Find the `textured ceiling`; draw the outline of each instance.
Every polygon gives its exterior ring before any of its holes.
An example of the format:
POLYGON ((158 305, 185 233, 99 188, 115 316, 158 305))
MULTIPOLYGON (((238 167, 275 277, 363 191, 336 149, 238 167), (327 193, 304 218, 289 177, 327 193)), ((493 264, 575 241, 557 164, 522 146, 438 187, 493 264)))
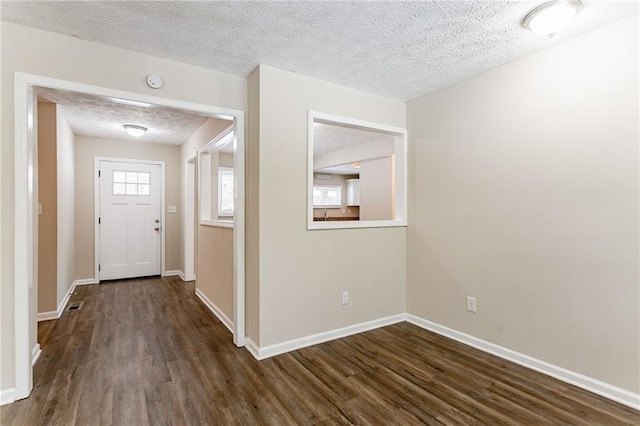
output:
POLYGON ((391 136, 379 133, 339 126, 330 124, 314 123, 313 134, 313 153, 314 157, 325 154, 355 147, 375 142, 385 141, 393 143, 395 139, 391 136))
MULTIPOLYGON (((394 139, 392 136, 363 130, 348 128, 330 124, 314 123, 313 134, 313 144, 314 158, 318 156, 351 148, 362 147, 367 144, 379 142, 386 142, 393 143, 394 139)), ((350 163, 346 164, 342 164, 316 170, 318 172, 337 174, 359 174, 359 170, 350 163)))
POLYGON ((62 106, 63 114, 69 123, 75 135, 118 140, 137 140, 141 142, 146 142, 179 145, 185 142, 208 118, 176 109, 156 106, 115 99, 111 99, 90 95, 46 89, 39 89, 38 94, 39 98, 58 104, 62 106), (123 127, 126 123, 145 127, 149 130, 142 136, 134 138, 127 133, 123 127))
POLYGON ((359 175, 359 168, 357 168, 351 164, 343 164, 345 165, 334 166, 316 170, 316 172, 332 174, 351 175, 359 175))
POLYGON ((257 64, 261 63, 394 98, 408 100, 523 56, 562 40, 638 12, 637 2, 583 0, 583 7, 572 26, 553 40, 536 35, 520 26, 523 16, 537 5, 546 1, 515 1, 460 0, 456 1, 395 2, 315 1, 285 2, 225 1, 200 2, 110 1, 61 2, 57 1, 1 2, 1 19, 26 25, 243 76, 248 75, 257 64))

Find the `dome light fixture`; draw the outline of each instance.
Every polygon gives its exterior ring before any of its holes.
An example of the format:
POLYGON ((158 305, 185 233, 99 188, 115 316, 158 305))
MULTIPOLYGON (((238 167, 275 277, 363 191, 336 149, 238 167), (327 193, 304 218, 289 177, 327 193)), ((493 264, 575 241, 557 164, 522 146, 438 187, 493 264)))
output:
POLYGON ((582 6, 581 0, 555 0, 541 5, 532 10, 522 21, 522 25, 537 34, 545 36, 551 37, 568 27, 582 6))
POLYGON ((130 135, 135 138, 136 138, 145 134, 144 133, 148 130, 146 127, 136 125, 128 124, 127 125, 123 125, 123 127, 127 132, 130 135))

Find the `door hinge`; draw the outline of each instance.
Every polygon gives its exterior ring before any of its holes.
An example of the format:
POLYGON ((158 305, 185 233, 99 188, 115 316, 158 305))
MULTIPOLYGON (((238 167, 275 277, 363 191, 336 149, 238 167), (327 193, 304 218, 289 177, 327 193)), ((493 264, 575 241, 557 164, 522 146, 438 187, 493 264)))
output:
POLYGON ((99 217, 98 220, 98 224, 101 224, 101 217, 99 217))
POLYGON ((101 265, 99 264, 98 270, 101 271, 101 265))
POLYGON ((101 177, 101 172, 99 169, 98 173, 98 177, 101 177))

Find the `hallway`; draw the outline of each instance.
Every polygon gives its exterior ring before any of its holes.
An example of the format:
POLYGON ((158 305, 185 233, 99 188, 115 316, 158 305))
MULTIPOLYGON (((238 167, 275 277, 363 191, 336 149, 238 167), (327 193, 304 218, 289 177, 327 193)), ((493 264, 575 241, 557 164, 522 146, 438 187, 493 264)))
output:
POLYGON ((39 323, 39 339, 43 352, 35 367, 35 386, 30 398, 0 408, 1 425, 87 425, 110 424, 118 425, 247 424, 538 424, 639 424, 640 416, 636 411, 553 379, 404 323, 337 340, 258 362, 244 349, 234 347, 228 331, 195 296, 193 285, 174 277, 137 279, 77 287, 71 301, 85 301, 80 311, 65 312, 59 320, 39 323))

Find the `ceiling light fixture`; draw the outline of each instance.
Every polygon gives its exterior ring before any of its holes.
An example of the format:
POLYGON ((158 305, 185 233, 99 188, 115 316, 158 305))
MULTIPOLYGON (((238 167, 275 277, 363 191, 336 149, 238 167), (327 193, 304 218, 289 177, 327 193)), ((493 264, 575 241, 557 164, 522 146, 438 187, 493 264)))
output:
POLYGON ((522 25, 537 34, 545 36, 552 37, 557 33, 568 27, 582 6, 581 0, 555 0, 541 5, 532 10, 522 21, 522 25))
POLYGON ((128 124, 129 125, 123 125, 123 127, 127 132, 128 133, 135 138, 136 138, 143 135, 148 129, 144 127, 141 126, 128 124))

